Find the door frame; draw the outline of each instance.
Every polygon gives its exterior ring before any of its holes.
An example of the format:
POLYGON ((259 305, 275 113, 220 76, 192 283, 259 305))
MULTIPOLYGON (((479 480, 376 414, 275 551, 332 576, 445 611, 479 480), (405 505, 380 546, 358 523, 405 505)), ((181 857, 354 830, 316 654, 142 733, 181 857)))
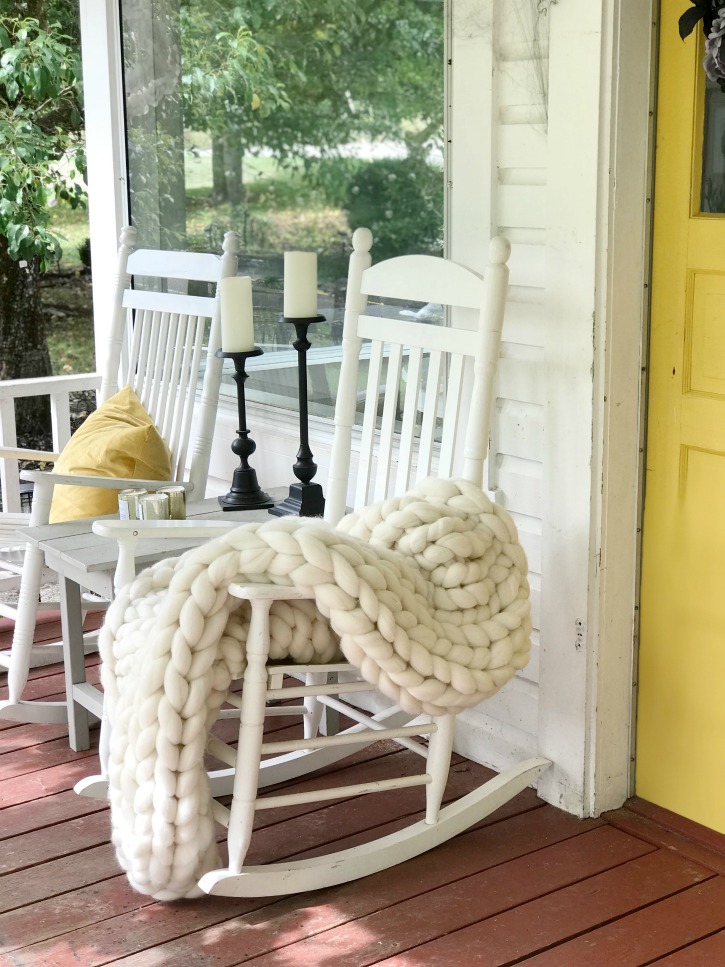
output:
MULTIPOLYGON (((651 238, 657 43, 659 27, 659 0, 634 5, 626 0, 613 0, 605 6, 603 57, 612 67, 607 88, 603 88, 602 109, 610 117, 610 136, 601 138, 604 146, 600 159, 600 185, 605 202, 599 215, 597 313, 603 324, 595 327, 594 422, 594 452, 593 489, 592 525, 598 533, 592 541, 593 560, 591 617, 596 623, 587 725, 589 747, 585 810, 591 816, 619 806, 633 793, 634 742, 636 718, 637 647, 646 411, 647 345, 651 267, 651 238)), ((664 28, 677 30, 676 22, 664 28)))

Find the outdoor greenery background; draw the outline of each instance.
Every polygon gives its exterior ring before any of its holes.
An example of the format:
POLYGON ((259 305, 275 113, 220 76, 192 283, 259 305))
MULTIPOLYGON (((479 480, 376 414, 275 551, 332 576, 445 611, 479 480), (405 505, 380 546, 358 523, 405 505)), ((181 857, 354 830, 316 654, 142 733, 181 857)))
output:
MULTIPOLYGON (((141 244, 219 251, 224 231, 234 228, 242 237, 241 271, 250 271, 268 292, 281 287, 281 254, 286 248, 317 251, 320 283, 338 296, 343 292, 351 232, 360 224, 373 228, 376 260, 407 251, 441 252, 443 190, 441 166, 430 159, 442 142, 442 6, 439 0, 271 0, 262 7, 247 0, 125 0, 124 35, 132 206, 141 244), (349 158, 344 148, 353 142, 364 150, 349 158), (380 145, 393 148, 391 157, 378 157, 380 145)), ((46 203, 35 208, 33 231, 51 236, 56 256, 40 255, 31 281, 40 291, 42 312, 35 324, 47 344, 53 373, 69 373, 94 369, 92 337, 87 215, 76 188, 67 191, 61 180, 45 192, 46 203)), ((77 0, 24 0, 19 6, 0 0, 0 15, 35 17, 50 34, 58 21, 71 50, 78 45, 77 0)), ((31 98, 44 93, 27 86, 24 110, 50 130, 31 98)), ((9 118, 15 104, 12 71, 1 94, 9 118)), ((338 338, 324 324, 318 334, 325 340, 338 338)), ((277 315, 270 301, 260 315, 277 315)), ((24 352, 22 340, 13 352, 24 352)))

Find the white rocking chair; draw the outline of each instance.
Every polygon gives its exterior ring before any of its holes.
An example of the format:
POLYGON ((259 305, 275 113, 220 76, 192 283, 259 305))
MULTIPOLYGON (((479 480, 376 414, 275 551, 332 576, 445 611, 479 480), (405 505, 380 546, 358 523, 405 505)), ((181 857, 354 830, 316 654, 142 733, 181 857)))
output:
MULTIPOLYGON (((131 385, 171 450, 172 483, 182 483, 202 498, 205 493, 223 361, 214 354, 221 345, 218 295, 189 295, 189 282, 201 282, 218 288, 220 278, 237 273, 238 236, 231 231, 225 236, 222 255, 134 249, 136 229, 124 227, 120 238, 116 289, 111 304, 112 324, 103 372, 79 377, 51 377, 46 380, 11 381, 0 385, 0 413, 6 440, 14 434, 14 400, 29 395, 51 395, 55 447, 60 450, 70 437, 68 391, 95 388, 99 405, 127 385, 131 385), (196 393, 201 381, 201 405, 195 418, 196 393)), ((62 644, 33 645, 42 581, 49 579, 41 551, 31 544, 0 552, 0 589, 19 587, 17 605, 0 603, 0 614, 16 621, 11 650, 0 654, 0 666, 8 669, 8 699, 0 702, 0 717, 23 722, 60 723, 67 721, 66 701, 34 701, 22 699, 30 668, 62 660, 62 644)), ((136 486, 154 489, 164 482, 26 471, 19 476, 34 483, 32 511, 24 526, 47 524, 54 487, 61 484, 119 489, 136 486)), ((13 447, 0 447, 3 491, 6 501, 17 491, 18 460, 56 461, 59 454, 23 450, 13 447)), ((94 633, 89 634, 88 649, 95 648, 94 633)), ((18 527, 24 522, 15 514, 18 527)), ((6 503, 3 511, 15 509, 6 503)))
MULTIPOLYGON (((313 596, 301 588, 244 582, 229 585, 227 593, 249 602, 251 610, 242 693, 228 691, 227 702, 241 711, 237 749, 209 735, 206 751, 230 768, 209 774, 214 818, 228 827, 228 866, 203 873, 198 884, 207 893, 232 896, 268 896, 317 889, 377 872, 428 850, 473 825, 533 782, 551 763, 539 757, 518 764, 456 802, 441 808, 453 743, 455 714, 418 716, 394 707, 373 715, 352 703, 371 687, 351 664, 270 663, 270 608, 275 600, 291 602, 313 596), (312 859, 245 867, 256 810, 360 795, 424 784, 426 819, 374 842, 312 859), (379 739, 391 739, 422 756, 426 766, 420 775, 310 792, 259 796, 259 789, 313 772, 379 739), (280 743, 263 739, 265 715, 278 700, 303 699, 294 709, 277 706, 271 711, 304 716, 304 738, 280 743), (356 724, 334 735, 318 734, 323 706, 351 717, 356 724), (279 688, 282 675, 298 679, 302 685, 279 688), (216 799, 232 792, 230 809, 216 799), (428 747, 413 738, 429 736, 428 747)), ((445 259, 423 256, 400 257, 370 267, 371 233, 359 228, 353 236, 343 336, 343 360, 336 411, 333 456, 327 489, 326 522, 335 526, 346 511, 352 452, 359 450, 354 508, 404 492, 431 473, 443 478, 457 477, 481 486, 488 442, 494 376, 499 352, 507 286, 509 242, 494 238, 485 278, 445 259), (447 327, 367 314, 368 296, 455 306, 447 327), (355 425, 362 340, 372 341, 361 432, 355 425), (382 383, 382 421, 377 424, 382 383), (460 326, 458 313, 470 326, 460 326)), ((103 521, 93 526, 97 532, 120 539, 118 585, 133 577, 133 549, 144 528, 123 522, 103 521)), ((154 536, 209 538, 220 532, 216 525, 164 524, 153 527, 154 536)), ((105 777, 90 777, 75 787, 83 795, 104 795, 107 785, 105 777)), ((175 895, 163 886, 155 893, 142 876, 140 889, 166 900, 175 895)))

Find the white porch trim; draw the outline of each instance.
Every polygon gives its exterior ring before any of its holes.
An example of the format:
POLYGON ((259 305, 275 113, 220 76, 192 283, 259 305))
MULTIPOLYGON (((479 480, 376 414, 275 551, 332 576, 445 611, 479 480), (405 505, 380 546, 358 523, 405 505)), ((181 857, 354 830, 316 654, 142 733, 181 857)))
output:
MULTIPOLYGON (((599 180, 602 197, 598 216, 597 293, 595 338, 594 439, 591 584, 592 663, 587 714, 587 769, 584 806, 586 814, 595 815, 618 806, 634 792, 631 780, 635 729, 636 650, 645 401, 646 355, 649 302, 651 200, 654 141, 654 98, 658 4, 653 0, 634 5, 626 0, 606 0, 604 21, 605 59, 611 66, 602 100, 603 132, 609 124, 609 141, 603 138, 599 180)), ((677 30, 676 22, 666 28, 677 30)))
POLYGON ((128 202, 126 184, 124 109, 120 46, 120 16, 118 0, 79 0, 84 84, 86 147, 88 163, 89 217, 93 279, 93 314, 96 346, 106 346, 111 322, 110 299, 114 290, 120 229, 128 222, 128 202))

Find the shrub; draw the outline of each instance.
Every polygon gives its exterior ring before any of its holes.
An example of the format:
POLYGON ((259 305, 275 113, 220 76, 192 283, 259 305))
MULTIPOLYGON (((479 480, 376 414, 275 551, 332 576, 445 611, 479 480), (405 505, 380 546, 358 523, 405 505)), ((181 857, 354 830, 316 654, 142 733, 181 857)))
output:
POLYGON ((440 254, 442 250, 443 222, 443 178, 441 170, 418 158, 374 160, 353 175, 348 185, 345 204, 351 231, 361 226, 371 228, 374 240, 373 256, 375 261, 403 254, 418 253, 440 254))

